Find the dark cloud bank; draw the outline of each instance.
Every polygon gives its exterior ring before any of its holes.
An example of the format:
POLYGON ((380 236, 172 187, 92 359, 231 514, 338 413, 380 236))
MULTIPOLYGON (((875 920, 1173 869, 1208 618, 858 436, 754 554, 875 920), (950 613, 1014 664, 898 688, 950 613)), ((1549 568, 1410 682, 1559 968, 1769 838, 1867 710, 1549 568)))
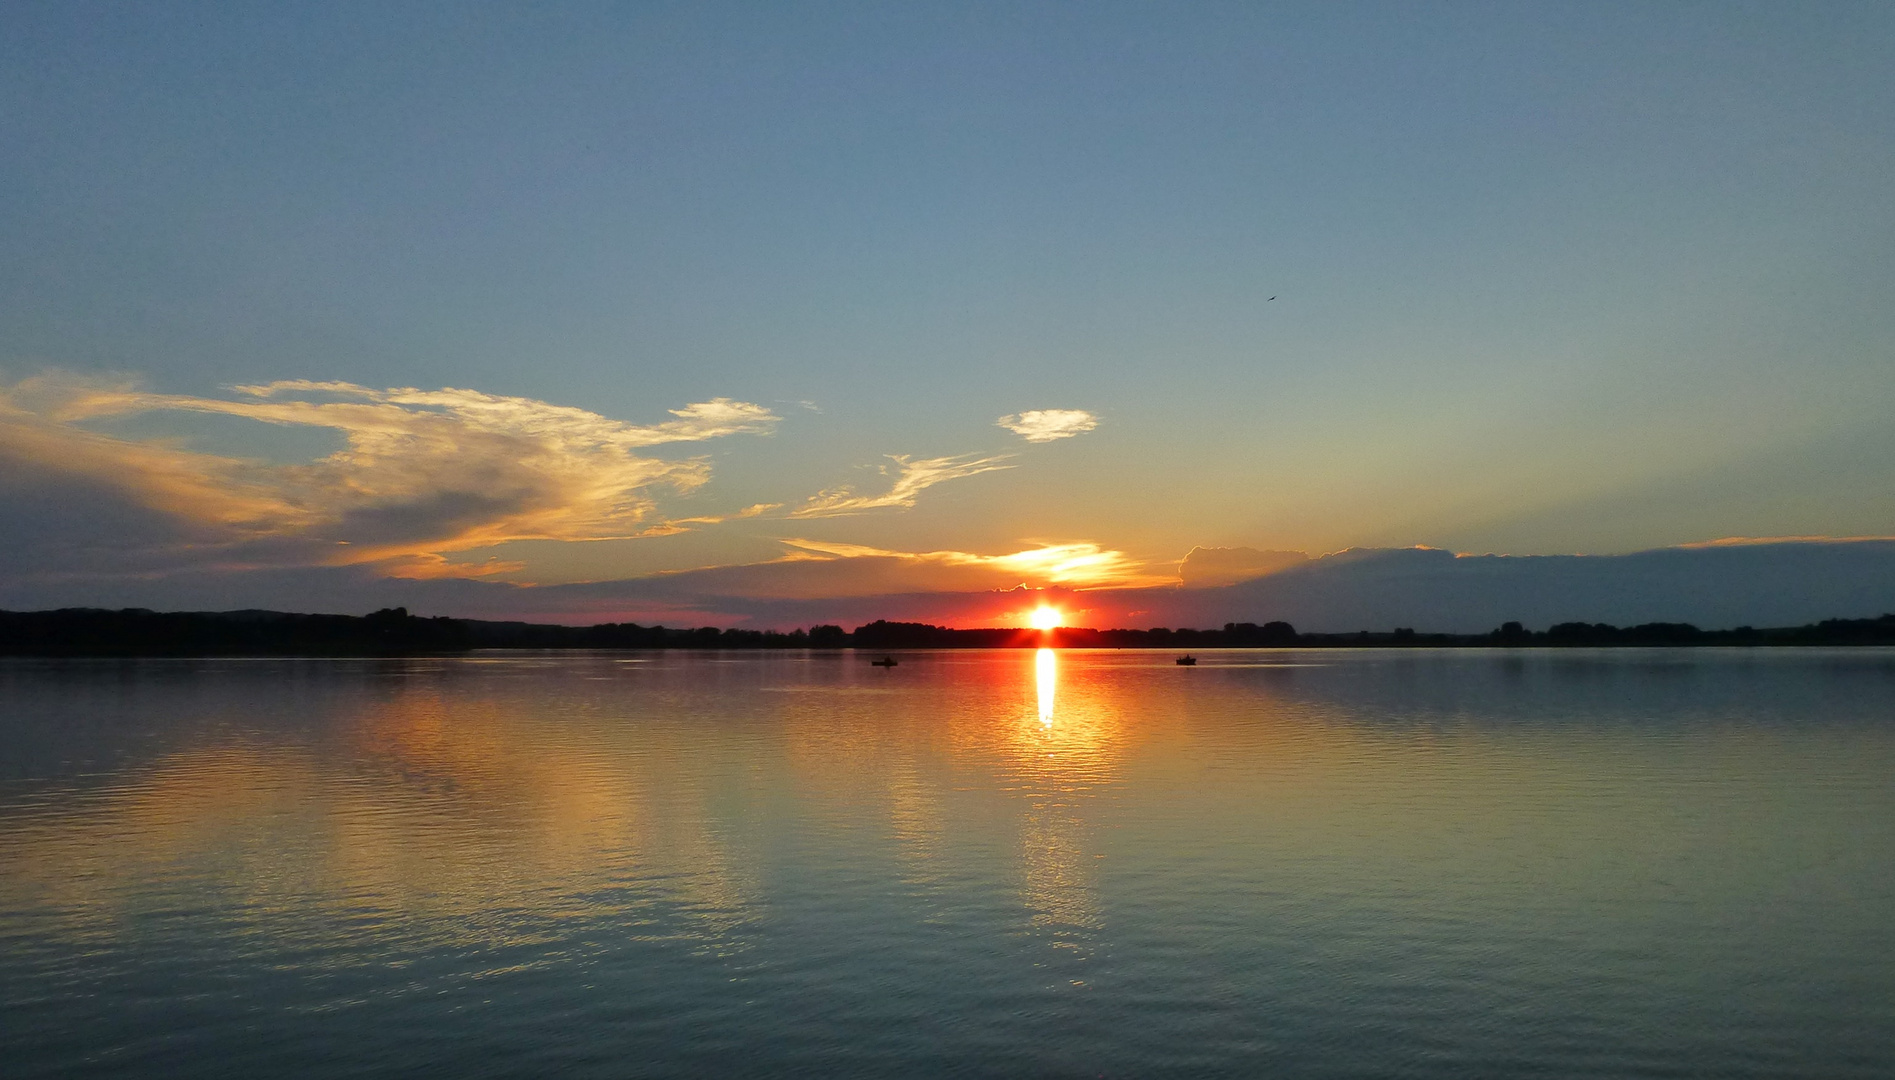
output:
MULTIPOLYGON (((201 610, 250 608, 347 613, 400 605, 422 614, 575 623, 629 621, 787 628, 825 622, 855 625, 879 618, 990 626, 1046 597, 1073 612, 1072 622, 1096 627, 1219 626, 1226 622, 1285 620, 1306 631, 1341 632, 1402 626, 1437 632, 1476 633, 1513 620, 1535 628, 1569 620, 1627 625, 1655 621, 1690 622, 1706 628, 1795 625, 1827 618, 1866 618, 1895 610, 1895 540, 1764 543, 1661 549, 1616 556, 1463 556, 1432 549, 1360 549, 1308 560, 1260 578, 1214 587, 1028 592, 902 593, 835 598, 757 599, 759 577, 800 573, 796 562, 720 568, 621 581, 534 587, 468 580, 383 579, 362 568, 176 572, 157 577, 0 579, 0 607, 21 610, 76 606, 201 610)), ((827 573, 875 572, 868 558, 824 566, 827 573)))

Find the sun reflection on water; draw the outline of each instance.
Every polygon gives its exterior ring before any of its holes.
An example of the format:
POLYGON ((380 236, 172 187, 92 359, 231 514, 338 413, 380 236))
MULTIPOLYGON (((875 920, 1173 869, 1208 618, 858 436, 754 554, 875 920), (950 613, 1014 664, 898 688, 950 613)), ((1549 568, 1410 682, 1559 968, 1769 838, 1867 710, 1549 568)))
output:
POLYGON ((1057 663, 1054 650, 1047 648, 1042 648, 1037 651, 1036 662, 1036 673, 1038 696, 1038 709, 1040 722, 1044 725, 1051 725, 1057 678, 1057 663))
POLYGON ((1114 775, 1118 741, 1117 712, 1111 701, 1088 687, 1082 664, 1078 688, 1072 687, 1055 713, 1061 664, 1055 650, 1042 647, 1033 658, 1039 722, 1018 723, 1012 743, 1014 773, 1025 801, 1020 814, 1023 900, 1035 926, 1050 933, 1052 942, 1080 956, 1090 955, 1090 939, 1103 925, 1095 862, 1097 839, 1092 821, 1094 796, 1114 775))

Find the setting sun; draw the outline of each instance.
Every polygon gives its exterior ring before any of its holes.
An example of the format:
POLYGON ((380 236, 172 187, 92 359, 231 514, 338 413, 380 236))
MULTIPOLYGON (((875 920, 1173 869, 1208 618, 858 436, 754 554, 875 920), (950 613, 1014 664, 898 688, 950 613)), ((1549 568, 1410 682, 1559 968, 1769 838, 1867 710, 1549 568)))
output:
POLYGON ((1049 630, 1063 626, 1063 614, 1057 609, 1047 606, 1040 606, 1031 613, 1030 622, 1033 627, 1040 630, 1049 630))

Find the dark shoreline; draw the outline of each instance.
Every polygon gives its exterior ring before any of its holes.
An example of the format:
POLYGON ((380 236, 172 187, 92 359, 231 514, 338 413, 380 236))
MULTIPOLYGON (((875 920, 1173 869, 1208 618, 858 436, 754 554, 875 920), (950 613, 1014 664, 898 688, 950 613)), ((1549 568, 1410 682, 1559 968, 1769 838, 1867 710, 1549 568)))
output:
POLYGON ((1063 628, 1051 631, 1010 628, 959 629, 878 620, 849 632, 836 625, 787 632, 609 623, 586 627, 413 616, 398 607, 359 617, 258 611, 162 613, 144 610, 65 609, 35 612, 0 612, 0 656, 33 657, 363 656, 452 655, 479 649, 711 649, 1110 648, 1195 649, 1279 647, 1313 648, 1662 647, 1786 647, 1895 645, 1895 613, 1872 619, 1833 619, 1797 627, 1705 630, 1683 623, 1651 623, 1625 628, 1571 621, 1537 632, 1511 622, 1486 634, 1430 634, 1407 629, 1320 634, 1299 633, 1287 623, 1231 623, 1220 629, 1117 629, 1063 628))

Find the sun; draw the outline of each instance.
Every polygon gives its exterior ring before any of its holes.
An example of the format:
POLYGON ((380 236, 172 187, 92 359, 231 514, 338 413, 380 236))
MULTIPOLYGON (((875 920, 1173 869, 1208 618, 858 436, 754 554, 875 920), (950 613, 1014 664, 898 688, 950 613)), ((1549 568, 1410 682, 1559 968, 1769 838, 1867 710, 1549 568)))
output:
POLYGON ((1036 629, 1043 630, 1050 630, 1063 625, 1063 615, 1058 609, 1043 605, 1033 611, 1030 616, 1031 625, 1036 629))

